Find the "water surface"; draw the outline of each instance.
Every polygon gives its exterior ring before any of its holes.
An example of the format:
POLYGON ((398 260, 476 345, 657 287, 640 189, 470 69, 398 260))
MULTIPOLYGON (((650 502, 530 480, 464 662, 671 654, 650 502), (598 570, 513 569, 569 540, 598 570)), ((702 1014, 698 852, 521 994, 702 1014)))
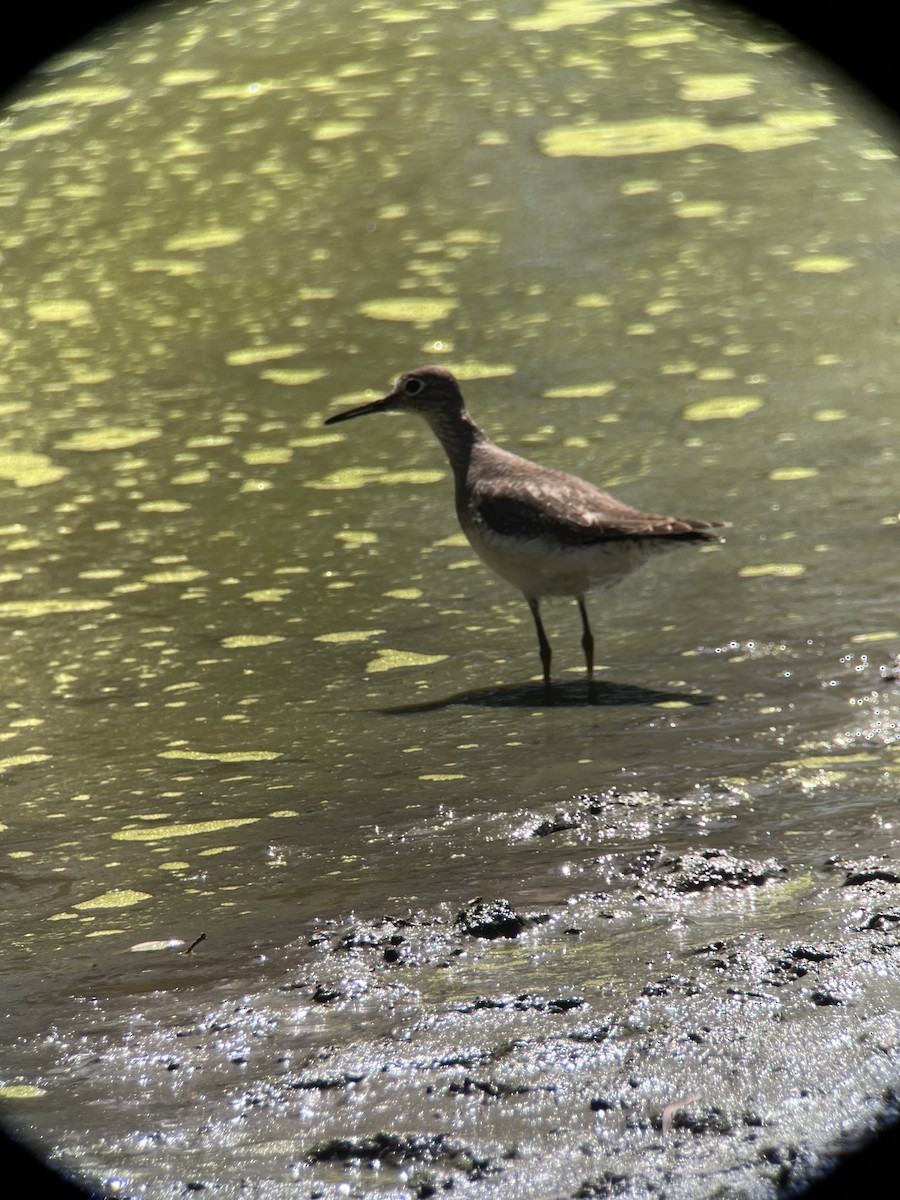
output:
POLYGON ((771 31, 670 4, 341 5, 229 1, 156 10, 52 63, 6 105, 1 151, 3 397, 0 403, 0 613, 6 720, 0 768, 9 895, 3 915, 10 1034, 44 1024, 47 977, 64 997, 137 944, 207 936, 203 969, 224 977, 251 942, 284 947, 316 918, 459 902, 484 893, 563 900, 591 876, 594 850, 522 842, 521 830, 583 790, 646 795, 648 820, 611 839, 680 850, 703 832, 734 850, 878 852, 893 821, 900 759, 897 694, 880 669, 897 650, 897 164, 862 110, 771 31), (603 684, 592 704, 583 685, 577 610, 569 600, 545 606, 559 684, 554 705, 545 701, 527 606, 474 560, 456 525, 443 453, 423 424, 387 415, 324 431, 326 415, 385 390, 397 373, 428 360, 457 371, 474 414, 501 445, 600 483, 640 507, 733 522, 725 546, 665 557, 591 603, 603 684), (652 815, 676 799, 683 822, 652 815))

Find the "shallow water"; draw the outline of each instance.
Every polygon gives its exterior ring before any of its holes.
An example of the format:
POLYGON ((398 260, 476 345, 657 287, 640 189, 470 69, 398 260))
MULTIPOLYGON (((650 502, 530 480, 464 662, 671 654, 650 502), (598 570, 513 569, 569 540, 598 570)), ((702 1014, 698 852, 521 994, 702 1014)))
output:
POLYGON ((670 5, 349 6, 230 2, 155 12, 53 64, 7 105, 0 161, 3 231, 0 588, 6 721, 1 766, 9 896, 2 913, 10 1035, 43 1025, 48 973, 61 996, 77 990, 134 945, 207 934, 204 969, 224 978, 249 941, 284 947, 312 918, 459 902, 480 893, 563 899, 590 873, 594 843, 561 853, 520 833, 583 790, 646 794, 648 815, 621 837, 678 851, 702 833, 733 849, 788 855, 815 840, 829 853, 877 852, 893 822, 900 757, 897 694, 878 667, 898 652, 895 333, 898 182, 896 163, 861 109, 769 31, 670 5), (546 605, 558 687, 547 704, 526 604, 474 561, 456 526, 443 454, 423 424, 389 416, 323 431, 326 415, 385 388, 399 371, 432 359, 458 372, 474 414, 505 447, 589 478, 641 507, 733 522, 724 546, 662 558, 591 604, 604 682, 588 703, 573 603, 546 605), (660 801, 680 803, 682 822, 654 817, 660 801))

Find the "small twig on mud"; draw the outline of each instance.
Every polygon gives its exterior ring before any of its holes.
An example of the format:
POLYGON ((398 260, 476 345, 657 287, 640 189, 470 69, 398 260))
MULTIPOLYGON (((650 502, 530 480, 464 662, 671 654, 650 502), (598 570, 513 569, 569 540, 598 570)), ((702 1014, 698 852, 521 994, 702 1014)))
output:
POLYGON ((201 933, 189 946, 184 949, 181 953, 186 955, 191 954, 197 945, 206 940, 207 935, 205 933, 201 933))

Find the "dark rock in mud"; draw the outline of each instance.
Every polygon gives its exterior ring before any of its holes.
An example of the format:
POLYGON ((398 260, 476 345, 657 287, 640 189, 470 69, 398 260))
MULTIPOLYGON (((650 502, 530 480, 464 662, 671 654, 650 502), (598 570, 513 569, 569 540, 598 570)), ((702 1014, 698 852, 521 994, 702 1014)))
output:
POLYGON ((502 1170, 468 1148, 442 1134, 432 1135, 404 1135, 380 1132, 370 1136, 331 1139, 312 1147, 305 1159, 311 1163, 327 1162, 381 1164, 397 1169, 413 1164, 438 1164, 450 1167, 473 1180, 481 1178, 487 1173, 502 1170))
POLYGON ((673 876, 672 885, 677 892, 694 892, 716 887, 738 888, 761 885, 785 873, 785 869, 773 858, 762 861, 738 858, 724 851, 712 849, 683 855, 672 861, 671 868, 673 876))
POLYGON ((499 938, 515 938, 528 926, 528 920, 516 912, 506 899, 487 901, 478 897, 457 913, 456 924, 460 931, 468 936, 492 940, 499 938))

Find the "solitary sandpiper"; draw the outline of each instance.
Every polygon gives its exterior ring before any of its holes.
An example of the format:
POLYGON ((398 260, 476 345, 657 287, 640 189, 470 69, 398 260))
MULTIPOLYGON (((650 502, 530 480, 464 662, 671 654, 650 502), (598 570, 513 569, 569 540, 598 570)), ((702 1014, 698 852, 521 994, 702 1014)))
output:
POLYGON ((460 525, 472 547, 484 562, 523 593, 535 621, 545 688, 550 686, 551 650, 539 611, 542 596, 567 595, 577 599, 583 628, 582 643, 589 681, 593 679, 594 641, 585 604, 585 593, 618 583, 654 552, 689 542, 716 542, 722 540, 711 530, 724 527, 726 522, 684 519, 641 512, 575 476, 539 465, 496 446, 468 413, 458 381, 450 371, 436 364, 406 372, 386 396, 327 418, 327 425, 377 411, 413 411, 425 418, 443 446, 454 474, 456 509, 460 525))

